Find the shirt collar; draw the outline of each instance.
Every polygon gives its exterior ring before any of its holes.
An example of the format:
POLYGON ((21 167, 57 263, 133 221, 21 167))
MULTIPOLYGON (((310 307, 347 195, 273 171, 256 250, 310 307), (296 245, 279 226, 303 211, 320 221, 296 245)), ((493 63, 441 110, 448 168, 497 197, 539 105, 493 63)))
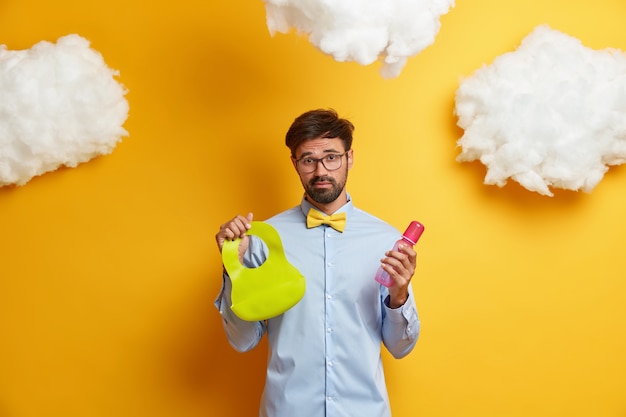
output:
MULTIPOLYGON (((347 203, 345 204, 333 213, 329 213, 332 214, 346 212, 347 220, 349 220, 351 212, 352 212, 353 208, 352 200, 350 194, 346 192, 347 199, 347 203)), ((303 214, 303 219, 306 223, 306 218, 307 214, 311 208, 315 209, 319 211, 316 207, 306 200, 306 194, 302 199, 300 207, 303 214)))

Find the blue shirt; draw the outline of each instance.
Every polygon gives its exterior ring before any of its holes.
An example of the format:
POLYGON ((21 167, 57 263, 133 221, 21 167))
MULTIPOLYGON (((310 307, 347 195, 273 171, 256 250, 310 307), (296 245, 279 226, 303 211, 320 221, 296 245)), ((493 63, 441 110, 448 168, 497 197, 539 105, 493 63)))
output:
MULTIPOLYGON (((395 309, 388 308, 388 290, 373 279, 384 253, 401 237, 399 231, 381 220, 353 206, 351 200, 339 210, 347 215, 346 229, 342 234, 325 225, 310 229, 306 228, 306 214, 312 206, 304 199, 300 205, 266 220, 279 232, 289 262, 295 266, 306 279, 306 291, 300 302, 283 314, 263 322, 248 322, 240 319, 231 311, 231 282, 225 273, 222 289, 215 303, 221 314, 225 332, 230 343, 237 351, 246 351, 256 346, 266 332, 268 339, 268 362, 266 380, 260 408, 260 417, 386 417, 391 416, 381 357, 381 342, 395 358, 401 358, 412 350, 417 340, 420 327, 412 290, 409 286, 409 298, 402 307, 395 309)), ((252 235, 244 263, 249 267, 259 266, 266 257, 266 247, 258 237, 252 235)))

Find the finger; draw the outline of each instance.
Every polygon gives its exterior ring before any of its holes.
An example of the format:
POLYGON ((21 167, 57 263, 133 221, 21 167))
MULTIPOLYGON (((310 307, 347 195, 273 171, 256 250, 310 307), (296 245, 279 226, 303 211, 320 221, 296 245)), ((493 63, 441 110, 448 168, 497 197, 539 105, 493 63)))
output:
POLYGON ((222 247, 224 240, 233 240, 245 233, 246 229, 245 223, 240 221, 237 217, 226 223, 221 225, 216 237, 217 242, 220 248, 222 247))
POLYGON ((399 245, 399 251, 407 256, 408 265, 410 265, 414 270, 416 266, 416 261, 417 255, 416 251, 410 246, 408 245, 399 245))
POLYGON ((392 256, 383 259, 382 264, 383 268, 387 271, 392 278, 395 276, 401 275, 401 271, 405 269, 403 263, 399 260, 392 256))
POLYGON ((383 269, 385 269, 391 278, 397 285, 401 286, 405 285, 410 279, 410 275, 408 275, 408 271, 403 268, 404 267, 398 266, 395 267, 388 263, 383 264, 383 269))
POLYGON ((409 279, 413 276, 415 269, 413 261, 409 256, 400 252, 390 251, 388 257, 382 260, 383 264, 388 267, 387 271, 390 275, 397 274, 398 277, 402 277, 405 279, 409 279))
POLYGON ((390 251, 386 253, 387 257, 387 261, 395 266, 408 264, 410 263, 408 255, 402 252, 396 251, 390 251))
POLYGON ((239 215, 223 226, 226 238, 233 239, 243 237, 246 233, 251 227, 250 221, 245 217, 239 215))
POLYGON ((398 251, 405 254, 406 255, 410 258, 412 258, 416 257, 417 254, 415 250, 410 246, 401 244, 398 248, 398 251))

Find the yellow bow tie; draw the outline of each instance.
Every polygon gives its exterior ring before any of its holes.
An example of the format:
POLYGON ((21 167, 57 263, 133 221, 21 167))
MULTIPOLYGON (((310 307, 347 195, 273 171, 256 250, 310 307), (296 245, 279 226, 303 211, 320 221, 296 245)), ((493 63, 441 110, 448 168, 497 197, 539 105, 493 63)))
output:
POLYGON ((340 232, 344 231, 346 223, 346 212, 337 213, 329 216, 327 216, 316 210, 311 208, 307 215, 307 227, 310 228, 316 227, 322 224, 326 224, 329 225, 336 230, 340 232))

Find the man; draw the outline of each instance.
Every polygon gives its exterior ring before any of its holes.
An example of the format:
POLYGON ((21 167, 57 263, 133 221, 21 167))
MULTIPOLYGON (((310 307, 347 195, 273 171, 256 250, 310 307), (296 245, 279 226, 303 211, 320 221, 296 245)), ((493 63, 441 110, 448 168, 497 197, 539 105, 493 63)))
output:
MULTIPOLYGON (((300 205, 266 220, 280 233, 287 260, 299 270, 306 279, 306 292, 298 304, 279 316, 262 322, 246 322, 234 315, 231 309, 231 281, 224 272, 222 289, 215 303, 221 314, 225 331, 230 344, 238 351, 248 351, 258 344, 263 335, 267 333, 269 350, 266 380, 260 410, 260 417, 387 417, 391 415, 381 359, 381 342, 395 358, 405 357, 413 348, 419 335, 419 322, 410 283, 416 264, 416 253, 410 246, 402 245, 395 251, 388 251, 401 234, 398 230, 354 206, 346 189, 347 174, 353 164, 354 154, 351 146, 354 127, 350 121, 340 118, 334 110, 312 110, 296 118, 286 134, 286 145, 291 149, 291 160, 304 188, 304 196, 300 205), (336 230, 327 224, 307 225, 307 213, 346 216, 345 229, 336 230), (383 287, 373 279, 380 264, 395 282, 390 288, 383 287)), ((249 267, 259 266, 266 258, 266 248, 258 237, 245 235, 254 216, 250 212, 246 217, 238 215, 221 226, 215 237, 220 251, 225 240, 243 238, 239 247, 242 263, 249 267)))

